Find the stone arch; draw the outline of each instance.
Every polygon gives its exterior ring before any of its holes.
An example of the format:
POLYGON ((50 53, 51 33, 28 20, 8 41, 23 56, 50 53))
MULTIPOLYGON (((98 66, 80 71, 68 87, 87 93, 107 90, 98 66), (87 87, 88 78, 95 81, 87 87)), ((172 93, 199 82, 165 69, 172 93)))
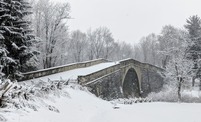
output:
POLYGON ((123 79, 122 84, 123 93, 124 97, 128 98, 131 97, 139 97, 140 95, 140 83, 137 72, 136 72, 135 68, 131 67, 126 71, 126 72, 123 79))

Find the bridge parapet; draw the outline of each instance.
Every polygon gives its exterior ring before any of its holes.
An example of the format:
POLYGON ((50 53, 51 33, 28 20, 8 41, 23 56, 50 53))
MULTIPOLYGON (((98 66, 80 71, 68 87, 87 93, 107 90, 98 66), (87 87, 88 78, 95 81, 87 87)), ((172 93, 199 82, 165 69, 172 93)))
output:
POLYGON ((136 60, 132 59, 128 58, 130 59, 127 59, 120 61, 121 66, 125 66, 129 64, 132 64, 136 66, 137 67, 143 68, 144 67, 144 63, 140 62, 136 60))
POLYGON ((119 69, 120 69, 120 65, 121 66, 118 62, 118 64, 112 66, 98 71, 84 76, 78 76, 78 83, 82 85, 83 85, 91 81, 101 77, 105 75, 112 73, 110 72, 114 72, 119 69))
POLYGON ((32 79, 41 77, 53 74, 62 72, 72 70, 74 69, 87 67, 95 65, 106 62, 108 62, 108 60, 104 59, 98 59, 94 60, 83 62, 74 63, 60 66, 56 67, 54 67, 46 69, 35 71, 31 72, 23 73, 24 77, 20 79, 19 80, 19 81, 23 81, 32 79))
POLYGON ((165 70, 161 68, 151 64, 147 63, 143 63, 133 59, 127 59, 120 61, 120 63, 123 67, 124 66, 127 64, 132 64, 137 67, 144 69, 147 69, 155 71, 165 71, 165 70))

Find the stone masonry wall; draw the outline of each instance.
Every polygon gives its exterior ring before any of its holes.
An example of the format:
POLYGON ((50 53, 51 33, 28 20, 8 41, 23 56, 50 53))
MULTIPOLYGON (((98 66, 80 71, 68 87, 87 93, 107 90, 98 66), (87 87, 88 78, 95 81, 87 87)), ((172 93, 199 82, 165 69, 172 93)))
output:
POLYGON ((36 71, 25 73, 22 74, 25 76, 20 79, 18 79, 18 81, 22 81, 31 79, 40 77, 49 75, 61 72, 72 70, 74 69, 87 67, 98 64, 106 62, 109 62, 105 59, 98 59, 89 61, 85 62, 82 62, 70 64, 61 66, 55 67, 50 68, 36 71))
POLYGON ((121 82, 122 78, 121 80, 121 72, 120 70, 114 73, 104 77, 88 85, 87 86, 90 91, 97 96, 107 100, 117 99, 118 98, 122 98, 123 96, 123 94, 121 82))
POLYGON ((142 97, 146 97, 149 93, 154 92, 158 92, 162 89, 164 82, 162 74, 156 71, 145 69, 143 69, 142 72, 142 80, 141 84, 142 90, 142 97))

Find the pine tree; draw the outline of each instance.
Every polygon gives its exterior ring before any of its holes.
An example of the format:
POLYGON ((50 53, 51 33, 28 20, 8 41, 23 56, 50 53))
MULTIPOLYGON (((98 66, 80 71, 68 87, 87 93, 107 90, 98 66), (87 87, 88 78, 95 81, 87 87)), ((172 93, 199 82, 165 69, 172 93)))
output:
POLYGON ((187 18, 187 24, 185 26, 186 29, 188 30, 190 38, 190 44, 189 42, 188 53, 187 58, 188 58, 194 61, 194 66, 193 71, 195 75, 193 79, 192 86, 194 86, 194 81, 195 83, 194 79, 199 77, 200 72, 201 68, 198 63, 201 58, 201 21, 200 17, 196 16, 198 15, 193 15, 195 16, 191 16, 188 20, 187 18))
POLYGON ((33 44, 37 41, 35 38, 35 36, 31 34, 33 32, 32 31, 29 26, 30 26, 30 22, 25 19, 26 16, 31 14, 30 9, 29 3, 24 0, 1 0, 0 5, 0 34, 2 35, 1 42, 1 46, 4 53, 2 53, 2 54, 4 58, 0 57, 2 61, 1 62, 2 67, 3 65, 2 71, 5 75, 7 77, 11 79, 15 79, 19 77, 20 76, 20 72, 25 71, 29 68, 30 69, 27 62, 34 57, 37 53, 37 52, 32 49, 33 44))

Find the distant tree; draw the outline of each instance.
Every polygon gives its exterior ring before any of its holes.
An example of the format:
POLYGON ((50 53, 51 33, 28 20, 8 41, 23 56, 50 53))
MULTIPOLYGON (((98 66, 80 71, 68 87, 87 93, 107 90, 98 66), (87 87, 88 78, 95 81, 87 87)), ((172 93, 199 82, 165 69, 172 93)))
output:
POLYGON ((143 58, 143 62, 148 63, 148 52, 149 54, 148 47, 148 43, 146 39, 146 37, 142 37, 140 41, 140 45, 142 52, 143 58))
POLYGON ((107 58, 105 59, 109 58, 109 57, 114 49, 113 44, 114 44, 114 40, 112 36, 112 34, 108 28, 106 27, 100 27, 98 28, 93 31, 88 31, 87 37, 89 38, 86 40, 90 42, 88 42, 89 44, 90 50, 88 51, 88 55, 90 59, 94 58, 98 59, 96 58, 107 58))
POLYGON ((166 68, 166 66, 169 60, 170 60, 170 57, 167 53, 167 55, 164 53, 162 52, 165 52, 171 48, 174 47, 180 47, 184 38, 186 39, 189 37, 184 33, 187 33, 183 30, 181 30, 170 25, 166 25, 168 26, 164 26, 162 30, 160 35, 158 37, 158 42, 159 48, 158 46, 159 50, 158 51, 160 56, 159 57, 160 61, 161 59, 161 64, 163 68, 166 68), (185 37, 183 36, 186 35, 185 37))
POLYGON ((141 45, 134 45, 133 50, 133 57, 134 59, 139 61, 143 61, 142 50, 140 46, 141 45))
POLYGON ((113 55, 110 55, 113 53, 115 46, 114 48, 115 44, 114 39, 113 40, 112 34, 109 29, 105 29, 104 38, 105 41, 104 46, 105 50, 104 48, 104 52, 103 56, 104 54, 103 58, 107 59, 111 59, 109 58, 113 55))
POLYGON ((84 52, 86 48, 87 44, 86 39, 86 34, 81 32, 82 31, 76 30, 78 31, 74 31, 71 33, 70 40, 71 40, 70 43, 71 48, 71 52, 73 56, 72 56, 74 60, 74 62, 80 62, 84 60, 84 55, 85 55, 84 53, 86 52, 84 52))
POLYGON ((86 36, 87 34, 87 48, 88 48, 86 52, 87 58, 89 60, 93 60, 94 59, 93 48, 93 43, 94 35, 92 34, 92 30, 90 29, 88 30, 86 36))
POLYGON ((199 17, 196 15, 192 16, 188 18, 190 19, 187 19, 187 25, 186 23, 185 27, 188 31, 190 38, 188 49, 188 53, 187 58, 189 58, 194 61, 194 66, 192 70, 194 73, 193 81, 192 82, 192 86, 194 86, 195 78, 196 78, 200 77, 198 75, 199 72, 198 72, 201 68, 198 63, 201 58, 201 21, 200 17, 199 17))
POLYGON ((110 56, 109 55, 109 60, 116 61, 121 59, 119 55, 120 53, 121 55, 121 49, 120 51, 121 46, 120 48, 120 43, 116 41, 115 41, 112 46, 112 50, 110 56))
POLYGON ((5 75, 7 77, 11 79, 15 79, 20 76, 20 72, 22 72, 27 71, 31 69, 33 70, 34 68, 33 63, 29 63, 31 59, 32 60, 31 62, 36 62, 37 60, 35 56, 37 53, 38 55, 37 51, 34 51, 32 47, 36 41, 37 41, 30 28, 30 22, 26 20, 26 16, 30 15, 31 14, 30 10, 31 6, 29 6, 29 3, 24 0, 1 0, 0 5, 0 25, 1 45, 1 49, 0 53, 1 61, 1 66, 3 66, 2 71, 5 75))
POLYGON ((156 35, 152 33, 153 34, 149 34, 148 36, 142 38, 140 43, 141 51, 142 49, 143 58, 144 58, 143 62, 149 63, 155 65, 156 65, 157 55, 157 42, 158 40, 156 35))
POLYGON ((128 58, 132 58, 133 56, 133 47, 129 44, 127 44, 127 43, 123 41, 124 42, 119 42, 120 50, 119 54, 116 54, 120 56, 119 57, 120 60, 128 58))

